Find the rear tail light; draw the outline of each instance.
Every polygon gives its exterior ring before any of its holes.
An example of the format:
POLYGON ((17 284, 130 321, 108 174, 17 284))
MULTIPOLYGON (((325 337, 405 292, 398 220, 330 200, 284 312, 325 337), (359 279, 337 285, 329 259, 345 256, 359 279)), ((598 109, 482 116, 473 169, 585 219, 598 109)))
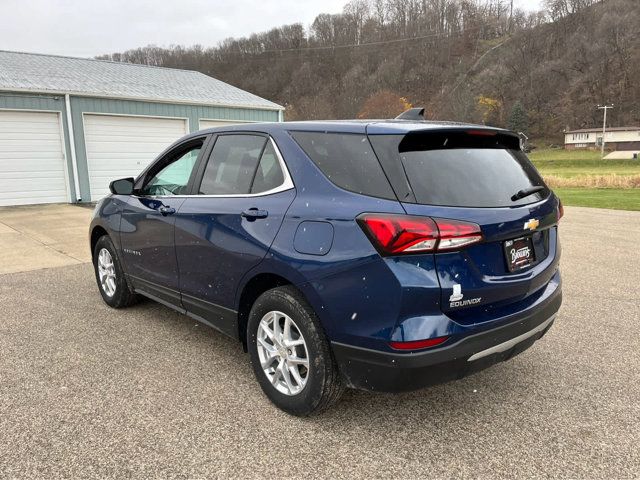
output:
POLYGON ((558 222, 564 215, 564 209, 561 201, 559 198, 558 203, 558 222))
POLYGON ((480 227, 474 223, 455 220, 394 214, 367 214, 359 215, 357 221, 381 254, 388 255, 448 251, 457 250, 483 240, 480 227))
POLYGON ((435 249, 438 238, 438 229, 435 222, 430 217, 414 217, 402 215, 365 214, 358 217, 358 222, 374 243, 383 253, 392 254, 418 252, 429 252, 435 249))
POLYGON ((434 219, 438 227, 440 236, 440 240, 437 247, 437 251, 446 251, 458 249, 478 242, 482 240, 481 230, 478 225, 473 223, 446 219, 434 219))
POLYGON ((389 343, 392 348, 398 350, 416 350, 430 348, 443 344, 443 343, 450 338, 447 336, 439 337, 428 339, 423 340, 402 342, 398 341, 393 341, 389 343))

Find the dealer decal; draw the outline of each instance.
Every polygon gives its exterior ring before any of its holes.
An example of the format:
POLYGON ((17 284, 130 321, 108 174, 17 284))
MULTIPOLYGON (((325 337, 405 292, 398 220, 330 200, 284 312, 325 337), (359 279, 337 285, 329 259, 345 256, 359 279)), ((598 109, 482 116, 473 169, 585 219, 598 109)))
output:
POLYGON ((518 249, 510 249, 511 259, 512 263, 519 263, 525 259, 529 259, 531 255, 530 247, 526 246, 518 249))

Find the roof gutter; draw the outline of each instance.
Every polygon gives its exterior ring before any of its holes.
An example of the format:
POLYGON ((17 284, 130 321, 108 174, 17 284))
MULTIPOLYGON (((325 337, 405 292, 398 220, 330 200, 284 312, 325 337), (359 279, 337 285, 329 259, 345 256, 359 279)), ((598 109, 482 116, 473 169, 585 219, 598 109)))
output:
POLYGON ((65 106, 69 138, 70 148, 70 153, 73 170, 73 176, 76 202, 80 202, 82 201, 79 183, 79 174, 76 154, 75 145, 74 129, 71 111, 70 97, 69 94, 65 94, 65 106))

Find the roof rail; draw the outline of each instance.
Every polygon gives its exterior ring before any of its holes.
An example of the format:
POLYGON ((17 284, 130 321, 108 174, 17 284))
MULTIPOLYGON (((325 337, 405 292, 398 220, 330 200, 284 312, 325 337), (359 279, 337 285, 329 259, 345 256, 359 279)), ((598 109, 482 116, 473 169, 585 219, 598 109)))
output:
POLYGON ((425 120, 424 113, 426 108, 420 107, 416 108, 410 108, 399 115, 394 119, 403 120, 408 120, 421 121, 425 120))

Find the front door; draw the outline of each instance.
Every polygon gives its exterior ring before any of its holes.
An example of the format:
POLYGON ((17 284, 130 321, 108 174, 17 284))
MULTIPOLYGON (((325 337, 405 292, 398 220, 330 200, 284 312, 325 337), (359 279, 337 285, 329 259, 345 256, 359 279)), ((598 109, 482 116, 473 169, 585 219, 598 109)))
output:
POLYGON ((174 240, 176 213, 182 205, 195 172, 195 166, 205 138, 193 140, 174 149, 155 163, 145 175, 142 185, 129 199, 122 213, 121 226, 121 241, 127 274, 136 290, 140 290, 160 301, 180 306, 179 279, 174 240))
POLYGON ((235 299, 238 286, 243 276, 264 258, 276 235, 286 212, 295 197, 292 181, 274 142, 269 137, 256 134, 229 134, 218 136, 204 170, 201 181, 194 186, 194 195, 187 198, 180 208, 176 222, 176 250, 180 272, 180 286, 184 308, 212 325, 229 334, 236 333, 235 299))

